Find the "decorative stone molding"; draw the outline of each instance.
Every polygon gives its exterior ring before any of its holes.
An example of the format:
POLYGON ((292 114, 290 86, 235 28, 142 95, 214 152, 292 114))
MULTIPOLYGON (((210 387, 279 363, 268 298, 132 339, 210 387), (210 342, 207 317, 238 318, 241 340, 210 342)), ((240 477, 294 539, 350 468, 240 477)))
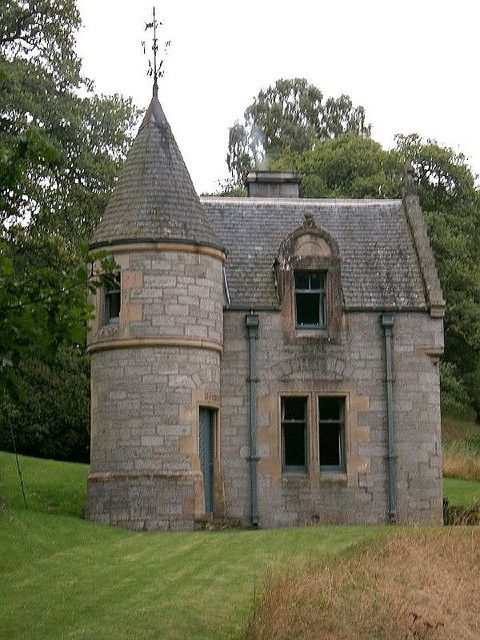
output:
POLYGON ((162 240, 157 241, 143 241, 114 243, 110 244, 104 243, 98 243, 90 245, 90 251, 93 253, 101 251, 108 251, 108 253, 117 254, 144 251, 175 252, 192 253, 197 254, 208 255, 217 258, 223 262, 227 259, 225 251, 212 247, 197 244, 178 241, 168 242, 162 240))
POLYGON ((280 246, 277 259, 274 264, 274 274, 276 281, 277 291, 282 308, 282 312, 285 320, 284 325, 286 338, 290 341, 298 339, 337 339, 340 330, 342 307, 341 272, 341 258, 337 242, 326 230, 317 226, 313 214, 306 209, 303 222, 286 236, 280 246), (300 331, 295 330, 295 295, 294 270, 317 271, 326 272, 327 326, 326 330, 300 331))
POLYGON ((128 338, 113 338, 98 342, 91 343, 86 350, 90 353, 113 349, 119 349, 137 347, 177 347, 198 348, 210 350, 222 353, 223 349, 222 343, 201 339, 182 338, 173 336, 171 337, 166 336, 155 338, 146 337, 128 338))

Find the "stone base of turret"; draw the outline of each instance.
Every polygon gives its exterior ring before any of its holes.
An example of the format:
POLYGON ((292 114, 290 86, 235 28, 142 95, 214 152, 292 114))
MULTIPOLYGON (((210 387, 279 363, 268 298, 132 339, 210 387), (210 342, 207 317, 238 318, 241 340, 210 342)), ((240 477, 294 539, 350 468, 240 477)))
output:
POLYGON ((134 473, 104 472, 90 474, 87 483, 87 494, 86 519, 100 523, 113 524, 126 529, 143 530, 190 530, 194 528, 194 521, 203 510, 203 483, 201 474, 195 472, 187 473, 134 473))

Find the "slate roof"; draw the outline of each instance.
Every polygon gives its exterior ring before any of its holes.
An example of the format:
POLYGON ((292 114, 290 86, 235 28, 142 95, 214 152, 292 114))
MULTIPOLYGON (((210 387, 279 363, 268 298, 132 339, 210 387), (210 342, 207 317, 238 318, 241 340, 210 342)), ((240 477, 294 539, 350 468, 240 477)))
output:
POLYGON ((179 149, 158 99, 154 95, 124 165, 120 178, 107 206, 103 216, 92 237, 90 247, 93 248, 130 241, 185 241, 192 243, 220 247, 220 242, 204 213, 179 149))
POLYGON ((426 309, 427 305, 422 276, 413 241, 401 200, 370 200, 222 198, 201 198, 204 209, 227 251, 226 272, 232 307, 255 308, 279 306, 272 271, 272 266, 282 240, 288 232, 303 222, 305 212, 313 214, 315 221, 337 240, 341 256, 341 275, 344 303, 346 309, 426 309))

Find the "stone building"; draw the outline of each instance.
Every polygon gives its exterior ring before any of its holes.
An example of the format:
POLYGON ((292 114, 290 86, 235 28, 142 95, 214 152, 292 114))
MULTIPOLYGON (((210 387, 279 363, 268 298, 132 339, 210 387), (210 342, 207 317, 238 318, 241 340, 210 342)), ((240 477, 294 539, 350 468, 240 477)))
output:
POLYGON ((259 172, 248 176, 249 198, 198 198, 158 99, 155 94, 128 156, 120 180, 91 241, 91 251, 108 251, 120 269, 95 295, 96 315, 88 340, 92 361, 92 438, 87 518, 135 529, 191 529, 198 518, 215 517, 263 527, 318 523, 441 523, 442 510, 439 377, 438 362, 442 353, 444 302, 419 203, 408 179, 403 200, 305 200, 298 197, 299 181, 295 174, 259 172))

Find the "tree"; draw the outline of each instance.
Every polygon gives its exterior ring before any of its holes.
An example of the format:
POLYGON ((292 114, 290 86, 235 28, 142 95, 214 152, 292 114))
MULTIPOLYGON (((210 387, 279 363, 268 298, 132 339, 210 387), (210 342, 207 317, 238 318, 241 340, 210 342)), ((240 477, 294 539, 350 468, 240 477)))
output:
POLYGON ((310 149, 317 140, 334 138, 347 132, 352 132, 365 136, 370 136, 370 125, 365 124, 365 113, 363 107, 354 107, 349 96, 343 95, 337 99, 329 98, 325 100, 321 91, 301 78, 276 80, 275 85, 261 91, 250 106, 245 111, 243 124, 236 122, 229 132, 229 141, 227 159, 228 168, 237 185, 242 185, 249 170, 256 166, 267 166, 270 161, 277 158, 287 147, 298 153, 310 149))
POLYGON ((272 170, 295 170, 301 174, 301 197, 336 197, 347 196, 356 198, 371 197, 397 197, 401 194, 403 171, 402 163, 398 152, 384 150, 381 145, 370 138, 348 133, 336 138, 317 140, 312 148, 299 153, 287 148, 271 164, 272 170))
MULTIPOLYGON (((87 322, 92 311, 85 298, 89 287, 86 243, 104 207, 131 139, 132 128, 139 114, 130 101, 117 96, 97 96, 90 81, 81 75, 81 65, 74 48, 80 18, 74 0, 5 0, 0 21, 0 219, 2 226, 0 253, 0 400, 13 416, 19 442, 29 432, 34 424, 46 432, 45 420, 49 423, 48 432, 57 435, 67 428, 67 417, 51 408, 60 400, 54 393, 45 394, 43 403, 33 401, 42 381, 50 380, 58 392, 61 380, 70 380, 72 388, 85 389, 84 353, 87 322), (28 408, 35 408, 35 417, 28 408), (58 424, 51 424, 55 415, 58 424)), ((88 420, 88 402, 71 403, 76 415, 68 415, 69 424, 83 430, 77 439, 81 443, 88 420)), ((4 426, 0 417, 0 433, 4 426)))
POLYGON ((80 62, 74 51, 74 35, 81 22, 73 0, 66 0, 59 5, 55 0, 8 0, 0 24, 0 181, 0 219, 3 224, 21 221, 59 232, 74 246, 80 237, 84 240, 90 235, 116 177, 119 165, 129 145, 131 129, 138 115, 130 101, 119 97, 99 97, 94 94, 92 84, 80 74, 80 62))
POLYGON ((475 184, 475 177, 464 155, 442 146, 433 140, 422 141, 419 136, 414 134, 407 136, 397 136, 397 147, 401 155, 413 163, 420 200, 424 211, 444 293, 447 301, 445 323, 445 341, 444 376, 444 402, 447 407, 458 405, 458 399, 467 396, 469 405, 476 411, 478 423, 480 420, 480 251, 480 193, 475 184))

